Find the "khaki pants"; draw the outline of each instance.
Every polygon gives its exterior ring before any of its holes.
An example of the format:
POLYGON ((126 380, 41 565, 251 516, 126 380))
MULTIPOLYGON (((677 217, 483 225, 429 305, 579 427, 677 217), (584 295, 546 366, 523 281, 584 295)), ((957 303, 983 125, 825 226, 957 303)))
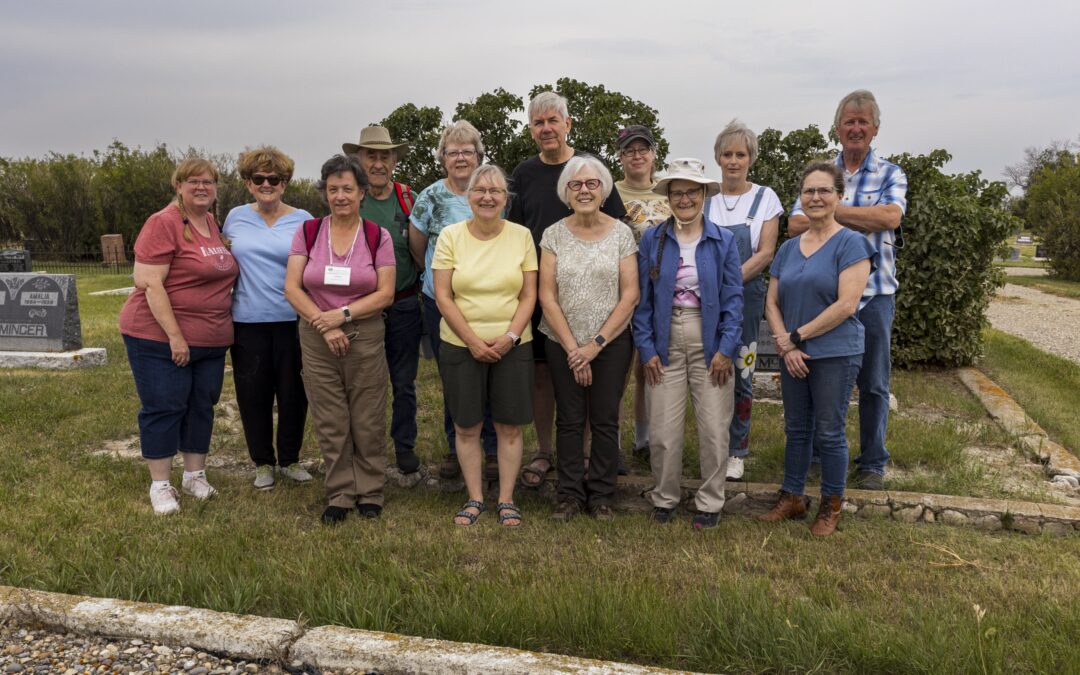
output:
POLYGON ((325 487, 329 505, 352 509, 357 504, 382 504, 386 465, 385 416, 387 397, 388 372, 384 350, 384 323, 380 315, 342 326, 350 338, 349 351, 343 358, 332 355, 321 333, 300 321, 300 335, 303 363, 303 378, 318 441, 325 465, 325 487))
POLYGON ((734 379, 730 378, 722 387, 715 386, 708 377, 701 336, 701 316, 699 310, 675 307, 673 312, 667 365, 664 369, 661 384, 654 386, 645 385, 649 407, 651 466, 655 487, 646 495, 654 507, 675 508, 681 500, 682 461, 687 393, 692 397, 697 425, 702 483, 694 501, 699 512, 720 512, 725 502, 725 486, 729 440, 728 429, 733 412, 734 379))

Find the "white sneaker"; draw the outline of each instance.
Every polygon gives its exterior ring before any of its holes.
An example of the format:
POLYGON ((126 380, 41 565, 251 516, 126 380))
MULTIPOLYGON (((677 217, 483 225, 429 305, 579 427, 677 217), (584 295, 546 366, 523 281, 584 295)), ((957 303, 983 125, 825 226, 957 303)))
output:
POLYGON ((288 466, 278 468, 279 473, 297 482, 304 482, 311 481, 313 478, 311 474, 307 471, 299 463, 295 463, 288 466))
POLYGON ((273 466, 269 465, 261 465, 256 467, 256 476, 254 482, 254 487, 261 490, 268 490, 273 488, 275 483, 274 472, 273 466))
POLYGON ((150 498, 154 512, 158 515, 168 515, 179 511, 180 507, 177 500, 178 494, 173 485, 167 485, 159 488, 152 486, 149 493, 150 498))
POLYGON ((204 475, 199 475, 189 478, 185 478, 182 483, 182 488, 183 492, 199 500, 206 500, 217 494, 217 490, 211 486, 204 475))
POLYGON ((726 474, 727 480, 741 480, 744 474, 744 458, 731 456, 728 459, 726 474))

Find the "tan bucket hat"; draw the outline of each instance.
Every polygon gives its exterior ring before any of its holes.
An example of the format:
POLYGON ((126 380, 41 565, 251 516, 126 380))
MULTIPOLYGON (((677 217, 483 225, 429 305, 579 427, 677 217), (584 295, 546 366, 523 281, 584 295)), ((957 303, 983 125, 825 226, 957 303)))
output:
POLYGON ((673 160, 668 164, 664 174, 653 188, 653 192, 667 197, 669 183, 674 180, 687 180, 703 185, 705 189, 705 199, 709 198, 720 192, 721 188, 719 181, 704 176, 705 166, 700 160, 692 158, 682 158, 673 160))
POLYGON ((373 150, 394 150, 398 161, 407 154, 410 146, 406 143, 393 143, 389 131, 384 126, 366 126, 361 132, 358 144, 344 143, 342 147, 343 152, 349 155, 356 154, 362 148, 373 150))

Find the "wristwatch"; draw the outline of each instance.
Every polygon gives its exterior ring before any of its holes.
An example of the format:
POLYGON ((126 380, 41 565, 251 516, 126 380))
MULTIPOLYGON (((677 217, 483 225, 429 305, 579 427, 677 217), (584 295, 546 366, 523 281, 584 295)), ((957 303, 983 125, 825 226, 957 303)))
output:
POLYGON ((602 349, 606 343, 606 340, 603 335, 597 334, 592 340, 602 349))
POLYGON ((353 319, 351 312, 348 306, 342 306, 341 310, 344 316, 345 323, 350 323, 353 319))
POLYGON ((797 329, 790 332, 789 338, 794 347, 798 348, 802 346, 803 340, 797 329))
POLYGON ((520 345, 521 341, 521 337, 513 332, 508 330, 505 335, 511 338, 514 346, 520 345))

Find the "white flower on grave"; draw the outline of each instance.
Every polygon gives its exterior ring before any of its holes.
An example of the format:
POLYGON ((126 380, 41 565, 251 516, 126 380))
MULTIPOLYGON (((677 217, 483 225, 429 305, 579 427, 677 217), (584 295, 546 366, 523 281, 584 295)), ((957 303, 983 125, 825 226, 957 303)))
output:
POLYGON ((744 379, 750 378, 754 371, 756 364, 756 359, 757 343, 756 341, 746 345, 742 346, 739 351, 738 362, 741 377, 744 379))

